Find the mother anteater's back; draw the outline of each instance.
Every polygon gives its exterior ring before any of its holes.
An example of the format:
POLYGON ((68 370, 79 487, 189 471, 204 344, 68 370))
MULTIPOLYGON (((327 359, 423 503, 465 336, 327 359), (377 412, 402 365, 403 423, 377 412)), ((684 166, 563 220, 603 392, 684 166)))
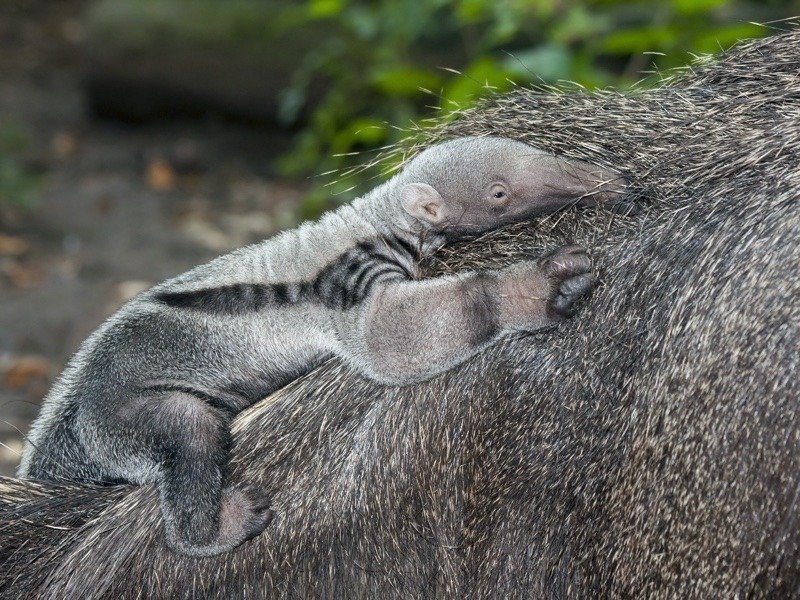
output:
POLYGON ((332 363, 275 395, 238 421, 233 473, 271 489, 278 517, 266 532, 237 552, 200 561, 174 556, 164 546, 153 489, 48 488, 7 480, 0 491, 0 589, 8 597, 475 597, 788 597, 800 595, 800 276, 800 33, 793 32, 742 47, 659 90, 632 95, 543 95, 521 90, 466 114, 442 135, 499 134, 624 171, 645 210, 631 217, 579 210, 533 227, 520 227, 445 253, 432 269, 471 266, 537 252, 574 240, 591 248, 604 283, 577 319, 550 333, 507 341, 460 369, 410 389, 381 388, 332 363))

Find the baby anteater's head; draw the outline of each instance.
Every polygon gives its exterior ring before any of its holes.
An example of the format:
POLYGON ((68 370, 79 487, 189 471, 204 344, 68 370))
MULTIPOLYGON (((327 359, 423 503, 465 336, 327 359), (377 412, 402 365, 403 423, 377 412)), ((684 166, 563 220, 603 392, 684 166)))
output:
POLYGON ((477 234, 510 223, 553 212, 576 203, 593 204, 619 197, 625 182, 618 176, 586 163, 558 158, 519 141, 498 137, 464 137, 430 147, 411 160, 397 177, 399 186, 395 189, 404 210, 423 225, 454 239, 477 234))

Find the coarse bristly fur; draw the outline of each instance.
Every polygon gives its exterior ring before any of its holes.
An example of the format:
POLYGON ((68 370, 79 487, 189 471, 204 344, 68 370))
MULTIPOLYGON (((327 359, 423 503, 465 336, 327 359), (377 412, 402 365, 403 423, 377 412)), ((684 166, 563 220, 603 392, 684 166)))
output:
POLYGON ((291 598, 798 597, 800 593, 800 260, 800 30, 741 45, 655 90, 635 93, 565 94, 520 90, 493 99, 442 129, 436 140, 465 135, 505 135, 557 153, 621 171, 639 195, 644 211, 626 217, 606 210, 574 211, 532 225, 520 225, 444 252, 428 265, 431 273, 501 265, 570 241, 586 245, 598 264, 601 285, 580 317, 550 332, 505 340, 454 370, 409 388, 381 387, 334 360, 258 404, 234 422, 233 475, 269 490, 277 516, 263 534, 230 554, 204 559, 182 558, 165 547, 154 488, 45 486, 4 479, 0 490, 0 589, 5 597, 173 598, 291 598))
POLYGON ((222 257, 162 283, 132 299, 85 341, 54 385, 28 435, 18 474, 27 479, 53 482, 158 484, 165 533, 171 549, 190 556, 209 556, 229 551, 262 532, 272 518, 268 498, 258 486, 226 477, 231 421, 235 415, 333 356, 375 381, 390 385, 408 385, 431 378, 462 363, 505 335, 551 327, 575 313, 576 303, 594 287, 590 259, 583 248, 568 245, 535 260, 521 261, 507 268, 419 280, 419 262, 445 243, 464 239, 576 204, 618 201, 624 188, 616 174, 578 161, 568 161, 515 140, 494 136, 466 136, 434 145, 417 155, 386 183, 322 218, 222 257))

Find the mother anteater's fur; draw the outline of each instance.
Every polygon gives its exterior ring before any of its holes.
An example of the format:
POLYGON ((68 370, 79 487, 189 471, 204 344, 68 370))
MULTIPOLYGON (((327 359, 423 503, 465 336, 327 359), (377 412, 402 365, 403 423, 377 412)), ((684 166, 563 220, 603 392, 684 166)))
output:
POLYGON ((382 388, 332 362, 259 405, 237 421, 232 477, 261 483, 273 495, 277 517, 266 533, 232 554, 200 560, 175 556, 165 547, 153 489, 48 487, 5 479, 0 486, 0 590, 9 598, 356 597, 736 597, 800 595, 800 202, 800 33, 793 32, 741 47, 655 91, 631 94, 571 95, 520 90, 467 113, 440 135, 496 133, 623 171, 644 211, 628 216, 578 210, 532 227, 519 227, 445 253, 433 269, 457 268, 535 254, 572 240, 588 246, 604 283, 577 318, 546 334, 509 340, 458 370, 409 389, 382 388))

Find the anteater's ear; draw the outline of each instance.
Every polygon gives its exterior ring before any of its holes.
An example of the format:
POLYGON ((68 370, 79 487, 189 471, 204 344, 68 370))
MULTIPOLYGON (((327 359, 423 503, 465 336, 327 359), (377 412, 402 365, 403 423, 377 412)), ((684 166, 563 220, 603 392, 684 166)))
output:
POLYGON ((404 186, 401 191, 401 203, 405 211, 410 215, 418 219, 433 225, 439 224, 445 219, 445 209, 443 199, 436 189, 429 185, 424 183, 411 183, 404 186))

